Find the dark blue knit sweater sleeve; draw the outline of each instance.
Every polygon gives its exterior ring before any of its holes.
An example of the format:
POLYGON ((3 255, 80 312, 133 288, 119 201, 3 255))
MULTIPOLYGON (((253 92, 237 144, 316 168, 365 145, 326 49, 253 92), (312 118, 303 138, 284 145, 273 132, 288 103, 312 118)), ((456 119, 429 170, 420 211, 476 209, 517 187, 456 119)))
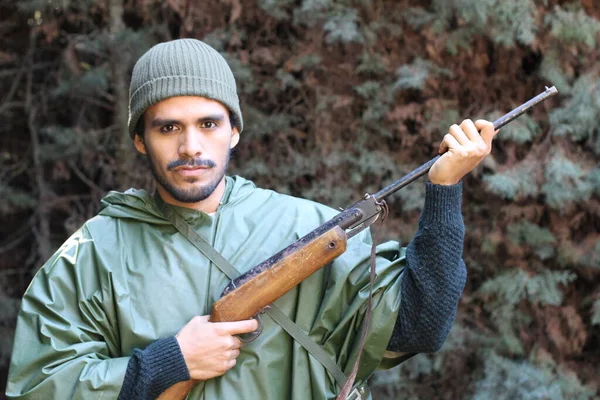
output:
POLYGON ((461 211, 462 183, 449 186, 435 185, 427 181, 424 209, 419 222, 419 228, 415 236, 408 246, 406 252, 407 266, 402 275, 400 308, 393 334, 388 345, 388 350, 399 352, 413 353, 438 351, 445 341, 455 317, 457 306, 466 282, 466 269, 462 256, 465 230, 461 211))
POLYGON ((190 379, 189 372, 178 343, 175 337, 168 337, 170 338, 160 339, 153 343, 143 350, 136 349, 128 364, 123 384, 118 397, 119 400, 127 400, 134 399, 138 400, 153 399, 157 398, 161 393, 174 384, 181 381, 185 381, 190 379))

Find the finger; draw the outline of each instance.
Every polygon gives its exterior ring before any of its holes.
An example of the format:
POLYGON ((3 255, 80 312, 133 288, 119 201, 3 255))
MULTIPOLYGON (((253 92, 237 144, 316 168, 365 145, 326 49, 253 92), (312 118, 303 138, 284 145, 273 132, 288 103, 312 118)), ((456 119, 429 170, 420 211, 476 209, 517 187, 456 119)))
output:
POLYGON ((461 128, 461 127, 456 124, 453 124, 449 129, 449 134, 453 136, 458 142, 459 143, 463 145, 467 145, 471 141, 470 140, 461 128))
POLYGON ((215 349, 225 354, 230 351, 240 349, 242 346, 242 342, 238 337, 234 336, 222 336, 215 339, 215 349))
POLYGON ((485 120, 478 120, 474 122, 476 127, 480 132, 480 134, 486 144, 490 146, 493 139, 500 130, 495 130, 492 122, 485 120))
POLYGON ((460 127, 469 139, 475 144, 483 144, 484 142, 478 130, 472 120, 466 119, 461 123, 460 127))
POLYGON ((236 365, 237 361, 234 357, 233 359, 227 359, 220 361, 217 365, 215 369, 216 376, 218 376, 222 375, 232 368, 236 365))
POLYGON ((258 329, 258 323, 254 318, 249 320, 238 321, 232 322, 219 322, 214 324, 217 329, 225 334, 233 335, 252 332, 258 329))
POLYGON ((459 142, 457 141, 455 137, 450 134, 446 134, 443 139, 442 143, 440 144, 440 148, 439 153, 442 154, 446 152, 450 149, 454 149, 461 146, 459 142))
POLYGON ((231 336, 232 340, 231 345, 230 343, 229 349, 238 349, 242 347, 243 342, 236 336, 231 336))
POLYGON ((235 350, 230 350, 227 355, 228 358, 231 359, 236 359, 240 354, 240 350, 238 349, 233 349, 235 350))

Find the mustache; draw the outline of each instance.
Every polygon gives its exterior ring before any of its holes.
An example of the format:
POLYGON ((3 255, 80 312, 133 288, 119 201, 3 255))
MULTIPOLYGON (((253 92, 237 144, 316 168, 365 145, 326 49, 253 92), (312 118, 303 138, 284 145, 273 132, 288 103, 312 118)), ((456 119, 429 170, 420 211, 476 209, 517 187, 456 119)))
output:
POLYGON ((167 170, 171 170, 175 168, 184 166, 187 167, 206 167, 213 168, 217 166, 215 162, 209 159, 189 159, 185 160, 176 160, 171 162, 167 164, 167 170))

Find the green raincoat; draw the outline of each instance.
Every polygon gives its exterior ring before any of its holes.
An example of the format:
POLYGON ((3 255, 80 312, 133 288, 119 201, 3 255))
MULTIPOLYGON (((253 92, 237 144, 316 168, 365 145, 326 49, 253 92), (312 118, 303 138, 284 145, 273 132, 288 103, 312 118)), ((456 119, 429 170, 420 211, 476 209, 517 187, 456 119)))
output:
MULTIPOLYGON (((142 349, 158 339, 174 335, 194 316, 208 314, 229 280, 162 216, 157 206, 157 199, 144 191, 131 190, 125 193, 110 192, 102 201, 102 210, 69 238, 36 275, 24 296, 18 322, 7 390, 9 398, 62 399, 116 399, 119 393, 130 356, 136 348, 142 349)), ((248 270, 332 217, 336 211, 316 203, 257 188, 251 182, 239 177, 228 178, 222 205, 213 216, 176 206, 176 211, 223 256, 241 272, 248 270)), ((362 233, 348 241, 348 250, 331 264, 315 273, 275 303, 314 340, 349 374, 355 359, 368 296, 370 235, 362 233)), ((340 389, 323 366, 268 317, 263 315, 264 331, 256 341, 244 345, 235 367, 220 377, 197 384, 189 395, 189 399, 333 399, 340 389)), ((363 383, 380 364, 394 326, 400 303, 400 277, 404 264, 404 250, 392 242, 379 245, 372 320, 357 379, 363 383)))

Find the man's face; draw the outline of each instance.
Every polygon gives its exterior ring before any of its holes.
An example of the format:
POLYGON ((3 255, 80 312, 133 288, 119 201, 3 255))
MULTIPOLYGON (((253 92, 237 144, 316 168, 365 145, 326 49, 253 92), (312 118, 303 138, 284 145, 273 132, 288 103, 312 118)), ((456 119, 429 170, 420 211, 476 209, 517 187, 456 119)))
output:
POLYGON ((195 96, 180 96, 166 99, 148 108, 144 114, 144 139, 136 135, 134 141, 137 150, 147 155, 154 176, 158 185, 157 189, 164 201, 171 203, 198 203, 210 197, 217 188, 224 188, 223 180, 228 163, 231 149, 239 142, 239 133, 236 128, 231 127, 228 109, 217 101, 195 96))

